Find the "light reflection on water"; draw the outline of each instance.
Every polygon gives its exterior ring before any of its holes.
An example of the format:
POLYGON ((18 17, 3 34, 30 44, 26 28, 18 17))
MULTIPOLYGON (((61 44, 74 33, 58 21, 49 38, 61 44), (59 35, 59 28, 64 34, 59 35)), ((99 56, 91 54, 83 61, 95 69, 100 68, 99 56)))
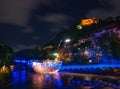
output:
POLYGON ((32 84, 33 89, 45 88, 46 89, 56 89, 62 87, 62 82, 60 77, 59 74, 51 75, 47 74, 45 75, 34 73, 36 74, 32 75, 33 86, 32 84))
POLYGON ((13 73, 12 71, 12 76, 11 85, 10 89, 62 89, 61 86, 62 88, 62 83, 61 78, 59 74, 60 73, 53 74, 55 75, 46 74, 44 75, 36 73, 30 73, 32 72, 27 73, 26 71, 14 71, 13 73))
POLYGON ((120 87, 120 79, 119 81, 117 80, 112 80, 112 81, 108 79, 104 79, 104 78, 102 79, 98 77, 80 76, 64 75, 60 73, 57 73, 53 75, 47 74, 44 75, 31 72, 21 71, 16 71, 12 72, 11 88, 10 86, 9 89, 105 89, 103 88, 108 87, 108 89, 119 89, 120 87))

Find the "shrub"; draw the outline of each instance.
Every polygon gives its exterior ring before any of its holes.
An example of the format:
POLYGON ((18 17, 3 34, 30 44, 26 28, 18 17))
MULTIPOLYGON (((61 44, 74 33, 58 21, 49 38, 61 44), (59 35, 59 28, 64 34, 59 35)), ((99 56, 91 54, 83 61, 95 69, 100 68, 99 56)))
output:
POLYGON ((10 79, 10 72, 9 68, 4 65, 4 67, 3 65, 0 69, 0 89, 6 87, 6 82, 7 84, 9 77, 10 79))

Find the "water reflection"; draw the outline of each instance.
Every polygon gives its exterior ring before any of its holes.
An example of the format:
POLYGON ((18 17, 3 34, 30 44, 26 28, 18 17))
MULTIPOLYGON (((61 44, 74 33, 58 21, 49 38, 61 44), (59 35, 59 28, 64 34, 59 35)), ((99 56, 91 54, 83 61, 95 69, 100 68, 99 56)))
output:
POLYGON ((10 89, 26 89, 26 81, 27 77, 26 73, 27 75, 26 71, 16 71, 11 73, 12 77, 10 84, 10 86, 11 84, 10 89))
POLYGON ((49 75, 51 74, 44 74, 46 75, 41 74, 37 74, 37 73, 33 75, 32 76, 32 82, 33 80, 32 84, 33 82, 32 88, 35 89, 40 89, 38 88, 45 89, 57 89, 58 87, 58 89, 62 87, 62 82, 59 74, 58 73, 54 74, 49 75))
POLYGON ((16 71, 12 72, 12 79, 10 84, 12 85, 8 88, 11 89, 120 89, 120 79, 101 78, 101 77, 97 76, 99 77, 93 77, 88 75, 82 76, 77 76, 70 74, 59 73, 53 74, 48 74, 42 75, 44 74, 39 74, 31 72, 21 71, 17 71, 15 72, 16 71))

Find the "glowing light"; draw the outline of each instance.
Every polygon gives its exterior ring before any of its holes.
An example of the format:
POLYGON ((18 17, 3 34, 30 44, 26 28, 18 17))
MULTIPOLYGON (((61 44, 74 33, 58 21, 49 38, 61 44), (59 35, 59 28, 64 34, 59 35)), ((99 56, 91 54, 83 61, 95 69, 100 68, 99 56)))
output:
POLYGON ((91 55, 89 51, 85 50, 83 54, 85 55, 83 56, 87 56, 90 57, 91 55))
POLYGON ((0 73, 6 73, 6 74, 10 72, 8 66, 7 68, 4 64, 4 67, 3 65, 1 69, 0 67, 0 73))
POLYGON ((64 41, 67 43, 69 43, 71 40, 69 38, 64 41))
POLYGON ((89 63, 93 62, 91 61, 93 60, 89 60, 89 63))
POLYGON ((52 54, 55 56, 57 56, 57 53, 52 54))
POLYGON ((33 70, 38 73, 45 74, 52 74, 57 72, 57 70, 58 72, 62 64, 62 61, 61 61, 47 60, 42 63, 38 62, 34 63, 33 61, 33 70))
POLYGON ((98 23, 98 19, 94 18, 90 18, 92 19, 83 19, 81 23, 81 25, 85 26, 95 24, 93 23, 97 24, 98 23))
POLYGON ((53 53, 53 56, 58 57, 59 56, 58 53, 53 53))
POLYGON ((33 67, 34 66, 38 64, 35 62, 32 63, 33 67))
POLYGON ((78 29, 82 29, 83 28, 82 25, 77 25, 77 26, 78 29))
POLYGON ((14 69, 14 65, 10 65, 10 70, 13 71, 14 69))
POLYGON ((59 56, 58 52, 55 59, 55 61, 58 61, 59 57, 59 56))

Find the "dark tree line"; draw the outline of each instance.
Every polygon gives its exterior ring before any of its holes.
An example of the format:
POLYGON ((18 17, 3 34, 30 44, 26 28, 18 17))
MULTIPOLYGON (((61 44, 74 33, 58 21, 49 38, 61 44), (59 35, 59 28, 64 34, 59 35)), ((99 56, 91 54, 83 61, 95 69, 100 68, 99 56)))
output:
POLYGON ((9 65, 12 63, 14 55, 13 51, 11 47, 7 45, 0 45, 0 67, 4 65, 8 66, 9 65))

